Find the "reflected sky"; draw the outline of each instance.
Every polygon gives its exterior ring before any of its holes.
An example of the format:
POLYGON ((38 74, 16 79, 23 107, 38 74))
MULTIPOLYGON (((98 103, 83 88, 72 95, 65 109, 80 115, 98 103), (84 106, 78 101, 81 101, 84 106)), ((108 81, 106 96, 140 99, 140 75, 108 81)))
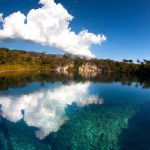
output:
POLYGON ((97 95, 91 94, 89 89, 91 84, 90 82, 80 83, 71 82, 71 83, 65 85, 57 83, 58 84, 51 84, 51 86, 47 85, 44 86, 40 84, 36 83, 20 88, 13 89, 9 89, 6 93, 2 93, 0 94, 1 116, 12 122, 17 122, 22 119, 23 119, 28 126, 30 126, 38 128, 38 129, 35 134, 37 138, 42 139, 44 138, 52 132, 55 132, 59 130, 60 126, 64 124, 66 120, 70 119, 66 116, 65 111, 68 105, 72 105, 71 104, 76 102, 77 106, 82 107, 86 106, 90 104, 102 104, 103 100, 98 97, 97 95))

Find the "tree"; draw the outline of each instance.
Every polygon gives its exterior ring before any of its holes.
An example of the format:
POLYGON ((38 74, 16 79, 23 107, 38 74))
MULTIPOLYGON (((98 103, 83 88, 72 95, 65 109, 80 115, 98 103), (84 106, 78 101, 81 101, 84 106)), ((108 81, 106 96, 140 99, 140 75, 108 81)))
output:
POLYGON ((126 59, 121 60, 125 63, 128 63, 128 60, 126 59))
POLYGON ((137 63, 140 64, 140 60, 138 59, 137 58, 137 63))
POLYGON ((130 60, 127 61, 131 64, 132 62, 133 64, 133 60, 130 59, 130 60))

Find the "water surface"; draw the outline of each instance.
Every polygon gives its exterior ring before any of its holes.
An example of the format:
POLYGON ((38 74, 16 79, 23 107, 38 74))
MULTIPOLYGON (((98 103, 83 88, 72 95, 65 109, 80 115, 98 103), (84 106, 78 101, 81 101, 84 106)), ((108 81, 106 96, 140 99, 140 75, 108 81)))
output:
POLYGON ((5 150, 21 150, 25 149, 32 150, 46 150, 50 149, 55 150, 132 150, 150 150, 150 88, 150 82, 148 80, 140 79, 134 76, 118 75, 108 74, 110 75, 100 75, 92 79, 88 79, 75 74, 73 75, 61 75, 50 73, 25 72, 23 73, 14 73, 0 74, 0 116, 1 114, 0 123, 0 149, 5 150))

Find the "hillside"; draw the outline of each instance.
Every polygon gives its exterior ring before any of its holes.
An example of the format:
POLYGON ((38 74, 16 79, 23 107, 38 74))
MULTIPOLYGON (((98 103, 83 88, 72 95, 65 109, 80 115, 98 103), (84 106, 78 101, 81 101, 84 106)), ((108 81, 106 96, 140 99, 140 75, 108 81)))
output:
POLYGON ((89 70, 90 67, 90 71, 90 72, 94 72, 91 68, 95 68, 101 72, 113 72, 128 73, 132 73, 140 75, 141 74, 148 76, 150 72, 150 61, 148 60, 143 60, 143 62, 137 61, 140 64, 134 64, 132 60, 127 60, 125 59, 121 62, 116 61, 107 59, 90 59, 90 60, 85 58, 75 57, 70 55, 64 54, 66 55, 55 55, 42 53, 32 52, 28 52, 21 50, 10 50, 6 48, 0 48, 0 70, 12 70, 31 69, 35 70, 37 69, 56 70, 60 70, 70 64, 72 64, 71 68, 66 68, 70 71, 78 71, 80 67, 80 70, 89 70), (88 68, 85 67, 88 66, 88 68))

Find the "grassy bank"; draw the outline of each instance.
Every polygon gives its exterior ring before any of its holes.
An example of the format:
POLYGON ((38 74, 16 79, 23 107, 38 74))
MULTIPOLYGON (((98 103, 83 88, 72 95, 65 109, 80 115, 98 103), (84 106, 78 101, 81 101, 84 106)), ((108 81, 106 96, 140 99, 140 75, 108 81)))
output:
POLYGON ((50 70, 50 69, 49 65, 0 65, 0 72, 13 71, 17 71, 32 70, 50 70))

